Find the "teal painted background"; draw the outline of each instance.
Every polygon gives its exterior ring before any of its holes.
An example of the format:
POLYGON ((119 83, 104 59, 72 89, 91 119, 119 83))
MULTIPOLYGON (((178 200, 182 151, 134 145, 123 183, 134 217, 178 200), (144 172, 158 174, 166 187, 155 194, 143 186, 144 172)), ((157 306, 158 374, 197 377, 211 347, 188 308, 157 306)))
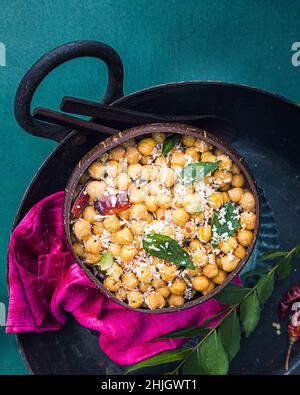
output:
MULTIPOLYGON (((121 55, 125 68, 125 94, 153 85, 173 81, 205 79, 213 79, 250 84, 284 95, 296 101, 300 102, 300 69, 291 65, 292 43, 300 40, 300 1, 258 0, 247 1, 213 0, 208 1, 196 0, 58 0, 14 0, 6 1, 0 0, 0 41, 6 45, 7 54, 6 67, 0 67, 0 125, 1 139, 0 150, 1 158, 0 181, 1 198, 0 277, 0 301, 7 303, 7 292, 5 283, 7 246, 12 222, 19 203, 27 185, 40 165, 56 144, 50 141, 32 137, 21 130, 15 122, 13 114, 13 100, 18 83, 26 70, 45 52, 65 42, 80 39, 91 39, 103 41, 113 46, 121 55)), ((100 99, 106 83, 106 68, 93 59, 82 59, 63 66, 46 79, 36 95, 36 104, 58 108, 62 95, 71 95, 93 99, 100 99)), ((15 342, 14 336, 4 334, 3 326, 0 330, 0 374, 27 374, 15 342)))

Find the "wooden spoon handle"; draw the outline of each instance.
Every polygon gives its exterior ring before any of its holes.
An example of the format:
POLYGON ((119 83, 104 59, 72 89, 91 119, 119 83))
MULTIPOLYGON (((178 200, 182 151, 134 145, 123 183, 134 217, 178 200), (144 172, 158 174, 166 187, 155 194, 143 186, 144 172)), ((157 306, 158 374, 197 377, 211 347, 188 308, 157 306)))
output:
POLYGON ((69 97, 65 96, 62 100, 60 108, 62 111, 70 113, 83 115, 110 120, 136 124, 158 122, 171 121, 171 117, 163 116, 136 111, 119 107, 115 107, 107 105, 102 103, 98 103, 86 100, 69 97))
POLYGON ((41 107, 36 107, 33 112, 33 116, 35 119, 53 124, 64 126, 68 128, 74 128, 75 130, 87 132, 94 132, 103 133, 111 135, 118 133, 120 131, 103 125, 89 121, 83 120, 79 118, 68 115, 49 109, 41 107))

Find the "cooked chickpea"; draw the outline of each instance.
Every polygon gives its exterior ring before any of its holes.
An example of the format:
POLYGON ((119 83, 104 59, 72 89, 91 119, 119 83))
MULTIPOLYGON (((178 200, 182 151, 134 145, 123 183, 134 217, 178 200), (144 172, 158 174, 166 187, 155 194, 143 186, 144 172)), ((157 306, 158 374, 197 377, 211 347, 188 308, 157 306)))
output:
POLYGON ((145 195, 144 191, 139 188, 133 188, 133 189, 130 194, 130 202, 134 204, 136 204, 143 203, 145 199, 145 195))
POLYGON ((243 194, 244 193, 242 188, 236 187, 237 188, 233 188, 229 190, 228 189, 228 194, 231 201, 236 202, 236 203, 239 202, 243 194))
POLYGON ((166 303, 164 298, 159 292, 155 291, 154 292, 148 295, 145 299, 145 301, 148 307, 152 310, 164 307, 166 303))
POLYGON ((208 257, 206 253, 203 250, 199 249, 193 254, 192 259, 193 263, 197 266, 204 266, 208 261, 208 257))
POLYGON ((125 288, 130 289, 136 289, 138 286, 138 280, 135 275, 134 273, 125 273, 122 277, 122 283, 125 288))
POLYGON ((153 132, 152 137, 155 141, 157 143, 162 143, 164 142, 166 138, 166 134, 164 133, 154 133, 153 132))
POLYGON ((131 307, 135 308, 139 308, 143 304, 144 300, 143 294, 141 292, 137 291, 129 291, 127 294, 128 305, 131 307))
POLYGON ((225 280, 226 278, 226 274, 223 270, 219 270, 218 274, 214 277, 211 279, 214 284, 218 285, 222 284, 225 280))
MULTIPOLYGON (((156 289, 166 286, 168 284, 165 281, 160 278, 156 278, 158 279, 154 279, 152 282, 153 287, 156 289)), ((157 257, 156 259, 158 259, 157 257)))
POLYGON ((168 299, 168 302, 169 306, 173 307, 178 306, 180 306, 184 304, 184 297, 179 295, 170 295, 168 299))
POLYGON ((153 196, 147 196, 145 200, 145 204, 148 211, 152 212, 156 212, 158 208, 158 205, 155 197, 153 196))
POLYGON ((105 169, 107 174, 109 178, 113 178, 117 177, 118 173, 119 175, 121 171, 121 167, 120 164, 116 161, 111 161, 113 160, 106 162, 106 166, 105 169))
POLYGON ((177 275, 178 271, 177 267, 173 264, 169 265, 166 265, 161 268, 160 267, 160 272, 162 279, 168 282, 174 279, 177 275))
POLYGON ((237 258, 241 260, 242 258, 243 260, 246 254, 246 250, 244 246, 243 248, 243 246, 239 244, 236 249, 235 249, 233 253, 237 258))
POLYGON ((162 234, 170 237, 173 237, 175 233, 175 231, 173 227, 169 225, 166 225, 163 229, 162 234))
POLYGON ((95 222, 96 220, 95 216, 99 214, 98 213, 94 208, 93 206, 87 206, 83 211, 82 216, 84 219, 91 223, 95 222))
POLYGON ((172 187, 174 185, 175 181, 175 174, 173 170, 169 168, 167 168, 163 170, 165 171, 160 171, 158 174, 158 181, 164 186, 168 188, 172 187))
POLYGON ((151 282, 153 277, 153 275, 149 266, 142 266, 137 274, 137 276, 141 283, 146 284, 151 282))
POLYGON ((229 194, 226 192, 222 192, 223 199, 223 203, 229 202, 230 201, 229 194))
POLYGON ((138 144, 138 150, 141 151, 139 152, 145 156, 150 155, 151 155, 155 147, 155 140, 152 138, 143 138, 138 144))
POLYGON ((158 292, 166 299, 168 298, 170 294, 170 290, 168 286, 164 286, 159 288, 158 287, 157 292, 158 292))
POLYGON ((116 181, 116 185, 119 190, 127 190, 131 182, 131 180, 129 176, 125 173, 121 173, 117 176, 116 181))
POLYGON ((221 160, 221 163, 219 165, 219 169, 222 170, 227 170, 227 171, 231 170, 232 166, 232 160, 226 155, 222 154, 217 156, 217 160, 221 160))
POLYGON ((180 140, 182 140, 182 144, 188 147, 193 147, 196 141, 196 137, 189 135, 183 135, 182 139, 180 140))
POLYGON ((99 263, 99 262, 101 258, 100 253, 95 254, 87 252, 86 253, 84 257, 85 261, 90 264, 95 264, 99 263))
POLYGON ((231 185, 234 187, 243 187, 245 184, 245 178, 243 174, 236 174, 234 175, 233 176, 231 181, 231 185))
POLYGON ((188 271, 189 276, 191 277, 195 276, 199 274, 201 274, 202 269, 198 267, 199 268, 194 269, 190 269, 190 268, 187 269, 188 271))
POLYGON ((242 229, 238 231, 237 239, 240 244, 245 247, 249 246, 251 243, 253 235, 252 231, 246 229, 242 229))
POLYGON ((199 203, 200 198, 198 193, 192 193, 194 194, 189 194, 184 196, 182 200, 182 204, 185 210, 186 211, 191 214, 194 213, 196 213, 201 207, 199 203))
POLYGON ((184 167, 186 164, 187 160, 183 152, 174 152, 170 157, 170 161, 171 167, 184 167))
POLYGON ((147 209, 145 205, 143 204, 134 204, 130 209, 130 214, 132 219, 140 221, 141 220, 145 219, 147 215, 147 209))
POLYGON ((86 187, 86 190, 91 199, 98 199, 102 197, 106 189, 106 183, 102 181, 92 181, 88 183, 86 187))
POLYGON ((92 233, 95 235, 101 235, 103 232, 104 231, 104 227, 103 222, 99 222, 101 221, 97 222, 94 222, 92 226, 92 233))
POLYGON ((240 170, 237 164, 234 163, 232 166, 232 170, 231 168, 232 174, 236 175, 234 174, 240 174, 240 170))
POLYGON ((166 218, 166 210, 162 209, 163 208, 158 208, 155 213, 156 218, 161 221, 164 221, 166 218))
POLYGON ((186 288, 186 282, 181 278, 176 278, 173 282, 169 287, 170 290, 172 294, 179 295, 183 295, 186 288))
POLYGON ((203 225, 205 226, 200 226, 199 229, 198 236, 199 240, 205 243, 206 243, 211 239, 212 235, 212 230, 211 225, 203 225))
POLYGON ((223 242, 219 242, 219 247, 224 254, 228 254, 231 250, 233 250, 238 246, 238 242, 237 241, 234 237, 230 236, 227 240, 223 242))
POLYGON ((115 242, 116 242, 123 245, 129 245, 131 244, 133 240, 133 236, 131 232, 128 228, 124 228, 115 233, 115 242))
POLYGON ((210 283, 208 278, 206 276, 202 275, 198 275, 194 277, 193 276, 191 280, 193 288, 197 291, 201 292, 206 290, 209 286, 210 283))
POLYGON ((218 274, 219 270, 218 265, 215 263, 209 263, 203 267, 203 273, 206 277, 210 279, 214 277, 218 274))
POLYGON ((120 257, 123 262, 127 263, 133 260, 136 255, 137 255, 138 251, 135 247, 131 246, 125 246, 127 245, 123 246, 120 252, 120 257))
POLYGON ((223 205, 224 201, 222 192, 216 192, 214 193, 208 197, 208 202, 209 206, 215 209, 216 209, 223 205))
POLYGON ((239 262, 239 259, 233 255, 226 255, 221 258, 221 262, 222 268, 225 272, 230 272, 234 270, 237 266, 239 262))
POLYGON ((210 151, 206 151, 201 154, 201 161, 204 162, 215 162, 217 161, 217 157, 210 151))
POLYGON ((201 240, 195 239, 191 240, 191 241, 189 245, 189 248, 193 251, 195 251, 199 250, 202 244, 200 241, 201 240))
POLYGON ((177 209, 173 210, 172 215, 172 220, 175 224, 179 226, 183 226, 186 224, 190 217, 188 213, 182 208, 177 209))
POLYGON ((109 247, 108 248, 108 252, 114 257, 118 257, 120 255, 121 249, 121 245, 116 243, 110 243, 109 247))
POLYGON ((227 185, 225 184, 230 184, 232 180, 233 175, 229 172, 221 170, 216 170, 213 174, 213 175, 215 182, 218 186, 223 187, 227 185))
POLYGON ((166 167, 168 166, 167 162, 167 158, 162 156, 160 156, 156 158, 155 161, 155 165, 161 167, 166 167))
POLYGON ((133 147, 137 144, 136 143, 135 139, 131 139, 124 141, 122 144, 122 145, 124 148, 133 147))
POLYGON ((74 223, 72 230, 73 229, 74 234, 78 240, 84 240, 88 239, 91 235, 91 226, 89 222, 84 219, 80 218, 74 223))
POLYGON ((85 253, 85 249, 83 245, 78 242, 74 242, 76 243, 73 243, 72 248, 74 253, 80 257, 83 257, 85 253))
POLYGON ((132 222, 130 226, 130 231, 135 235, 142 235, 144 233, 145 225, 146 227, 146 222, 144 221, 132 221, 132 222))
POLYGON ((126 210, 121 211, 118 215, 121 219, 129 220, 130 216, 130 209, 126 209, 126 210))
POLYGON ((93 178, 99 180, 104 177, 105 171, 105 167, 99 162, 95 162, 91 164, 88 170, 89 175, 93 178))
POLYGON ((203 140, 199 139, 197 139, 194 144, 194 145, 198 150, 199 152, 204 153, 207 151, 209 151, 213 148, 212 145, 211 145, 203 140))
POLYGON ((119 219, 114 215, 115 216, 111 216, 104 219, 103 224, 105 228, 106 229, 110 232, 116 232, 121 228, 121 224, 119 219))
POLYGON ((189 238, 193 237, 194 233, 195 235, 198 229, 198 226, 194 224, 188 222, 184 227, 182 230, 182 233, 184 237, 189 238))
POLYGON ((95 254, 99 253, 101 249, 101 239, 96 235, 92 235, 86 240, 85 245, 85 250, 90 253, 95 254))
POLYGON ((256 219, 256 215, 252 212, 244 212, 241 214, 240 221, 241 224, 243 228, 244 227, 248 230, 253 230, 255 227, 256 219))
POLYGON ((108 269, 106 273, 112 278, 118 281, 121 276, 122 272, 122 268, 118 264, 114 262, 110 268, 108 269))
POLYGON ((170 208, 172 200, 170 195, 166 194, 159 194, 156 196, 156 200, 159 207, 163 209, 167 209, 170 208))
POLYGON ((125 288, 121 287, 116 291, 115 297, 116 295, 116 298, 122 301, 124 301, 126 299, 127 295, 127 290, 126 292, 125 288))
POLYGON ((250 192, 245 192, 242 196, 240 200, 240 204, 243 209, 248 211, 252 211, 255 207, 255 200, 254 195, 250 192))
POLYGON ((120 288, 121 284, 120 280, 117 280, 111 277, 106 277, 103 283, 104 287, 110 291, 113 292, 115 292, 120 288))
POLYGON ((190 147, 185 150, 185 155, 186 155, 190 156, 193 160, 194 161, 199 161, 201 156, 199 152, 197 151, 195 147, 190 147))
POLYGON ((215 288, 215 285, 211 280, 208 287, 206 290, 202 291, 203 295, 207 295, 208 294, 215 288))
POLYGON ((110 155, 111 160, 118 161, 124 157, 125 151, 124 147, 120 146, 117 146, 111 150, 110 155))
POLYGON ((136 163, 128 166, 127 172, 129 176, 132 180, 136 180, 140 177, 142 169, 142 165, 138 163, 136 163))
POLYGON ((137 164, 141 156, 139 150, 134 147, 128 147, 125 153, 124 157, 129 165, 137 164))

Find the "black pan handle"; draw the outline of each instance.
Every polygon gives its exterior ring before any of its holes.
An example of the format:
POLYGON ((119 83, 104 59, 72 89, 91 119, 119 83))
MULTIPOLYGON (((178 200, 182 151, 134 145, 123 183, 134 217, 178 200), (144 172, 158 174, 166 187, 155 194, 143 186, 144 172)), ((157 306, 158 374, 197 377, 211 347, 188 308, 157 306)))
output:
POLYGON ((108 70, 108 84, 103 98, 101 103, 108 104, 123 96, 123 65, 119 55, 113 48, 101 42, 86 40, 81 40, 65 44, 54 49, 44 55, 28 70, 21 81, 16 94, 14 105, 14 110, 16 119, 22 128, 29 133, 36 136, 52 139, 56 141, 61 141, 71 131, 60 126, 50 125, 34 119, 31 113, 31 103, 36 90, 44 78, 54 69, 60 65, 70 60, 81 57, 95 57, 105 62, 108 70))

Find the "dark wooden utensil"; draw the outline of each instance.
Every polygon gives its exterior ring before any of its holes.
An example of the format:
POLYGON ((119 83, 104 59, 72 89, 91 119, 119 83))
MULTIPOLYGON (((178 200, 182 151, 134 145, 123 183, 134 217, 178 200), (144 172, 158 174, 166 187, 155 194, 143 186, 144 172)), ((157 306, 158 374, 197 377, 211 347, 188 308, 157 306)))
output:
POLYGON ((148 113, 115 106, 111 106, 103 103, 99 103, 67 96, 64 96, 62 100, 60 107, 62 111, 74 114, 77 114, 89 116, 102 120, 106 120, 124 123, 131 126, 136 125, 141 125, 146 123, 167 122, 196 124, 197 126, 216 134, 228 141, 232 141, 237 134, 237 130, 228 119, 219 116, 209 115, 189 115, 185 116, 181 115, 177 116, 156 114, 148 113))
POLYGON ((136 124, 156 122, 180 122, 184 123, 202 120, 215 120, 229 125, 230 121, 222 117, 210 115, 177 116, 167 115, 161 115, 137 111, 120 107, 112 106, 101 103, 99 103, 77 98, 65 96, 62 100, 60 108, 62 111, 75 114, 85 115, 108 120, 118 121, 132 123, 136 124))
POLYGON ((41 107, 37 107, 33 112, 33 118, 37 120, 43 121, 49 123, 75 129, 79 131, 88 132, 93 132, 104 133, 110 135, 117 134, 119 131, 101 124, 92 122, 93 121, 88 121, 59 112, 49 109, 41 107))

